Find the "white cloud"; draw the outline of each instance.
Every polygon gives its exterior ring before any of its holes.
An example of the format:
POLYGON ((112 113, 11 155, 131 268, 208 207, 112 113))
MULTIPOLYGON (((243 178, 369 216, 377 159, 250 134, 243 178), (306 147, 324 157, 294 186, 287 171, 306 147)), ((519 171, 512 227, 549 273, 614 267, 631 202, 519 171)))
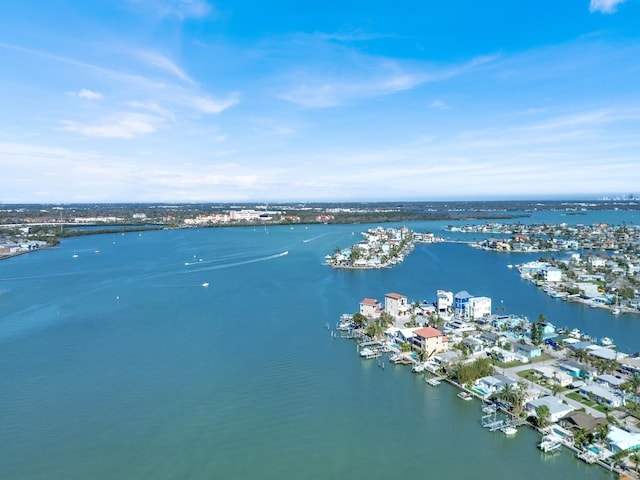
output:
POLYGON ((607 14, 616 13, 618 5, 623 3, 627 0, 591 0, 589 9, 591 13, 596 11, 607 14))
POLYGON ((134 51, 134 55, 141 60, 150 65, 171 74, 184 81, 190 83, 194 83, 194 82, 187 73, 179 67, 171 60, 155 52, 145 51, 134 51))
POLYGON ((227 98, 223 100, 216 100, 208 96, 196 95, 185 97, 185 103, 198 110, 204 113, 213 114, 218 114, 229 108, 233 107, 239 103, 239 96, 237 93, 233 93, 227 98))
POLYGON ((69 121, 64 122, 63 130, 74 132, 87 136, 95 137, 110 138, 130 139, 143 134, 147 134, 155 132, 164 122, 164 118, 154 115, 145 114, 136 112, 124 112, 115 115, 100 123, 94 124, 82 124, 77 122, 69 121))
POLYGON ((175 120, 173 113, 154 102, 130 101, 123 104, 125 105, 134 108, 148 111, 159 114, 163 117, 171 120, 175 120))
POLYGON ((323 108, 336 106, 358 99, 389 95, 403 91, 411 90, 426 83, 441 81, 477 70, 493 62, 498 56, 488 56, 476 57, 463 64, 442 68, 433 67, 414 62, 400 62, 395 60, 365 55, 349 50, 346 53, 344 48, 339 48, 329 57, 329 62, 292 72, 288 76, 293 78, 296 84, 287 91, 277 95, 282 99, 307 108, 323 108), (348 65, 343 70, 332 74, 330 63, 341 63, 348 65))
POLYGON ((430 108, 438 109, 442 109, 442 110, 451 108, 447 103, 439 99, 432 101, 429 105, 430 108))
POLYGON ((82 98, 88 100, 102 100, 103 98, 103 94, 89 90, 90 89, 82 89, 78 92, 73 92, 73 94, 80 98, 82 98))
POLYGON ((211 5, 204 0, 128 0, 132 3, 141 7, 147 11, 149 11, 162 18, 167 17, 176 17, 182 20, 186 18, 200 18, 208 16, 215 11, 211 5))

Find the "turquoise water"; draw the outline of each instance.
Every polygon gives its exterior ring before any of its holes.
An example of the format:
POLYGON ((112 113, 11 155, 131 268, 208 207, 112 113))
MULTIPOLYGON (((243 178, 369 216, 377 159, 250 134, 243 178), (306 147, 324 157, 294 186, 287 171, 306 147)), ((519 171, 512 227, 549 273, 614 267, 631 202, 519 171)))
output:
MULTIPOLYGON (((406 367, 389 365, 379 369, 376 360, 360 360, 353 342, 331 338, 325 324, 334 325, 341 313, 357 311, 359 300, 395 291, 417 300, 434 299, 436 289, 464 290, 502 300, 508 311, 536 318, 542 311, 552 322, 604 336, 637 349, 640 332, 639 320, 552 300, 505 266, 530 258, 525 255, 492 255, 461 244, 421 245, 397 268, 372 271, 334 271, 322 264, 324 255, 352 243, 364 226, 300 226, 263 229, 235 228, 112 234, 64 240, 62 246, 0 262, 0 478, 15 479, 237 479, 330 478, 371 479, 408 476, 416 478, 512 478, 515 471, 522 479, 610 478, 604 470, 583 464, 570 455, 543 456, 535 447, 538 435, 522 428, 514 439, 482 429, 480 403, 460 401, 450 385, 430 386, 406 367)), ((439 224, 411 224, 418 230, 437 230, 439 224)))

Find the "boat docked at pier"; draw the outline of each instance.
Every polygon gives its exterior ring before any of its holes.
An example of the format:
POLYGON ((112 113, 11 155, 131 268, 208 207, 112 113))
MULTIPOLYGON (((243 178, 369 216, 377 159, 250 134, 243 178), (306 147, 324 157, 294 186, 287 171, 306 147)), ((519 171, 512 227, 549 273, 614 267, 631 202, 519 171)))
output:
POLYGON ((472 400, 473 396, 472 394, 466 391, 462 391, 457 394, 458 398, 459 398, 466 401, 472 400))
POLYGON ((554 435, 545 435, 542 440, 538 444, 538 448, 542 451, 546 453, 553 452, 558 450, 562 447, 562 442, 560 438, 554 435))
POLYGON ((380 350, 368 347, 365 347, 360 350, 359 354, 362 358, 369 359, 377 358, 381 356, 382 356, 382 352, 380 350))

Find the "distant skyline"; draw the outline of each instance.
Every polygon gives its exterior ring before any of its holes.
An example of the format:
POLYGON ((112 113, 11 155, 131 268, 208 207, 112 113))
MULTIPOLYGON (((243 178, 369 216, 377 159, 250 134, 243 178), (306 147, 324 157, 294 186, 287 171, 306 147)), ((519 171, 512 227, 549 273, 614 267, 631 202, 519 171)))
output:
POLYGON ((179 0, 34 1, 5 3, 0 21, 0 203, 167 202, 222 202, 411 201, 593 198, 640 194, 640 0, 591 0, 516 2, 512 0, 425 2, 283 2, 179 0))

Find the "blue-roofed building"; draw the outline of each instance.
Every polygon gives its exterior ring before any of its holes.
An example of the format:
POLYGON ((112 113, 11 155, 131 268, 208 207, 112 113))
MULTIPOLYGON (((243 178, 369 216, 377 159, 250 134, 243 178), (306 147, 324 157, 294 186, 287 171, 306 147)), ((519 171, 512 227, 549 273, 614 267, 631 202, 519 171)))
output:
POLYGON ((454 297, 454 312, 458 315, 464 317, 468 315, 469 305, 470 298, 474 297, 465 290, 457 293, 454 297))

